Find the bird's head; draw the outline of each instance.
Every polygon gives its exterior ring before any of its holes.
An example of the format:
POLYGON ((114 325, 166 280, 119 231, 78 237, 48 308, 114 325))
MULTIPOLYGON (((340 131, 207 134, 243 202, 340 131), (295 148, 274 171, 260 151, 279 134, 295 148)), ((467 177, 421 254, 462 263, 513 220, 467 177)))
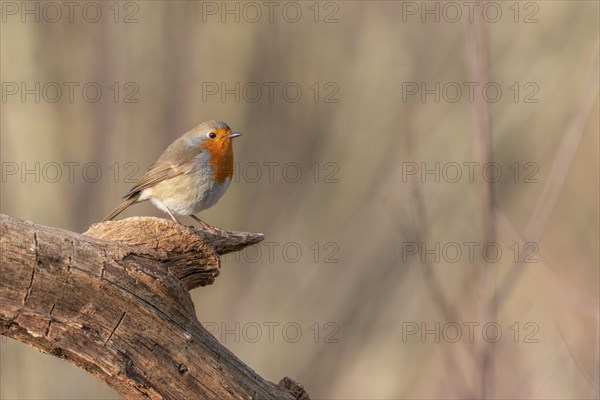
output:
POLYGON ((231 139, 242 135, 241 133, 232 131, 230 127, 224 122, 216 120, 212 120, 210 121, 204 122, 193 129, 190 133, 194 138, 197 145, 197 147, 211 151, 212 150, 217 151, 227 149, 231 147, 231 139))
POLYGON ((238 132, 233 132, 227 124, 221 121, 212 120, 204 122, 199 125, 186 134, 188 140, 192 141, 197 148, 207 151, 210 156, 210 161, 215 179, 220 183, 233 174, 233 149, 231 143, 233 138, 243 135, 238 132))

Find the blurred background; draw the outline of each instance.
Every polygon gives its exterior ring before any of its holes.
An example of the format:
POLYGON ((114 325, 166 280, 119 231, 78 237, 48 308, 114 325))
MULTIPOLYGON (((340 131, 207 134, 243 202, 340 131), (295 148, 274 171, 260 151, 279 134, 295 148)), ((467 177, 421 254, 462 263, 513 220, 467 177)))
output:
MULTIPOLYGON (((265 243, 224 258, 221 274, 214 285, 192 291, 198 318, 228 348, 264 378, 276 382, 287 375, 301 382, 313 399, 503 398, 586 399, 599 397, 599 114, 598 93, 599 3, 593 1, 473 2, 334 1, 330 2, 161 2, 3 2, 0 40, 2 95, 0 123, 2 172, 1 213, 82 233, 114 208, 122 196, 175 138, 206 119, 221 119, 245 135, 235 141, 236 178, 218 205, 200 215, 205 222, 227 229, 264 232, 265 243)), ((0 396, 4 399, 117 399, 120 395, 82 370, 3 336, 0 345, 0 396)), ((130 207, 120 218, 141 215, 166 217, 147 203, 130 207)))

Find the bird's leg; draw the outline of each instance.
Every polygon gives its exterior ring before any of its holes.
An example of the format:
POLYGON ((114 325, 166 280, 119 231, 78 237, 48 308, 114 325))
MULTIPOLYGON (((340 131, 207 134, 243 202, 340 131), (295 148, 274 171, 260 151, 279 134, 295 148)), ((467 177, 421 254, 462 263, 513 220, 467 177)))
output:
POLYGON ((174 222, 178 223, 178 224, 182 225, 180 221, 178 221, 170 210, 166 207, 165 208, 165 209, 174 222))
POLYGON ((191 217, 196 221, 201 224, 203 228, 207 229, 208 228, 212 228, 211 226, 204 222, 194 215, 192 214, 190 214, 190 218, 191 217))

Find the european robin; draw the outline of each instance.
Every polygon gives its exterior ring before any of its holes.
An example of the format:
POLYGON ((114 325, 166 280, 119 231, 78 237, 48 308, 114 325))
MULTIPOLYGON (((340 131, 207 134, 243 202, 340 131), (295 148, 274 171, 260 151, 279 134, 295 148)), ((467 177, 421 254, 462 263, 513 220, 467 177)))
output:
POLYGON ((176 223, 180 223, 174 215, 190 216, 203 225, 207 225, 193 214, 214 206, 228 188, 233 174, 233 156, 232 139, 242 134, 238 132, 233 132, 225 122, 212 120, 200 124, 174 141, 140 179, 134 187, 122 198, 126 199, 102 221, 111 220, 132 204, 148 200, 159 209, 168 214, 176 223))

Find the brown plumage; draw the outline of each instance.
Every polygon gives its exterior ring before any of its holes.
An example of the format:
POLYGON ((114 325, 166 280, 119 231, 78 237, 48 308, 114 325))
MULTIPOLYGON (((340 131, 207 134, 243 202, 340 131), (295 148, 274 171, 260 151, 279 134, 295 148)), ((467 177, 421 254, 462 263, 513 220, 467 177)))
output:
POLYGON ((197 126, 173 142, 124 197, 124 201, 103 220, 111 220, 132 204, 149 199, 156 207, 169 214, 174 221, 178 222, 174 215, 189 215, 200 222, 193 214, 210 207, 216 203, 228 188, 233 172, 233 151, 231 139, 242 134, 233 131, 222 121, 208 121, 197 126))

